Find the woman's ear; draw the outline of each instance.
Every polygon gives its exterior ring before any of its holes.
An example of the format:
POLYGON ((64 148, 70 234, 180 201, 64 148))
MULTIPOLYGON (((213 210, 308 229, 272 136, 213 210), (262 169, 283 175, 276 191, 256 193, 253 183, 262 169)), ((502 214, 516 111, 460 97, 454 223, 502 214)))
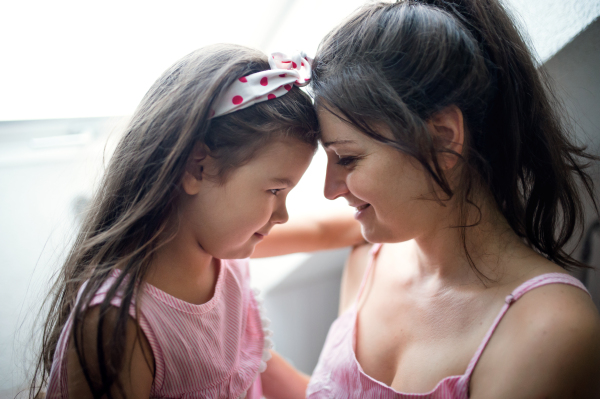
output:
POLYGON ((201 143, 197 143, 194 147, 186 165, 186 169, 183 175, 181 184, 184 191, 189 195, 195 195, 199 193, 204 174, 205 176, 204 170, 208 157, 208 150, 205 145, 201 143))
POLYGON ((437 140, 442 149, 438 156, 438 161, 443 170, 447 170, 452 169, 456 164, 459 158, 456 154, 462 155, 464 140, 464 130, 463 115, 460 109, 456 105, 451 105, 436 113, 432 116, 428 122, 429 128, 437 140))

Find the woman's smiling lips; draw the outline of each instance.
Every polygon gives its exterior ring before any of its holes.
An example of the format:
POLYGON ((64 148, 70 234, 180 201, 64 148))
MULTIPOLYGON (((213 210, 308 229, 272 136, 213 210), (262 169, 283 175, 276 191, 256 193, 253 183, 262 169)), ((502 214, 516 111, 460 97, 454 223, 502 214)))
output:
POLYGON ((370 206, 369 202, 361 205, 350 205, 356 208, 356 212, 354 216, 357 220, 363 216, 370 206))

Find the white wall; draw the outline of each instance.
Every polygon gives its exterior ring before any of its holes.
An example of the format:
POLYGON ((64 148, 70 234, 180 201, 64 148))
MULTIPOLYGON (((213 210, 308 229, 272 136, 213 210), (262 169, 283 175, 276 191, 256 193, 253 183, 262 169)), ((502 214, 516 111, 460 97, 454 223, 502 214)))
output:
POLYGON ((265 293, 264 305, 268 316, 272 320, 271 328, 274 333, 273 340, 277 351, 289 360, 300 370, 311 375, 316 364, 331 323, 337 318, 341 276, 345 260, 349 253, 349 248, 341 250, 319 252, 311 255, 280 282, 265 293))
MULTIPOLYGON (((588 147, 588 152, 600 157, 600 18, 591 24, 543 65, 553 79, 559 95, 573 124, 575 137, 580 144, 588 147)), ((586 276, 589 289, 600 310, 600 234, 593 234, 592 259, 591 265, 599 269, 598 271, 592 270, 588 271, 586 276)), ((590 201, 586 201, 585 232, 598 220, 598 216, 594 211, 590 201)), ((600 201, 600 163, 595 163, 590 170, 596 189, 596 200, 600 201)), ((575 251, 576 255, 581 256, 580 248, 575 251)), ((576 240, 572 240, 571 246, 576 245, 576 240)))
POLYGON ((524 28, 525 36, 529 37, 539 60, 544 63, 561 49, 600 15, 600 1, 596 0, 504 0, 506 5, 524 28))
POLYGON ((78 222, 78 215, 100 174, 103 163, 102 157, 105 147, 110 156, 113 140, 109 140, 110 134, 118 129, 119 121, 108 118, 90 119, 16 122, 0 122, 0 337, 0 398, 13 398, 17 388, 23 384, 33 351, 37 349, 35 341, 39 336, 39 330, 31 329, 48 290, 51 276, 58 268, 65 255, 78 222))

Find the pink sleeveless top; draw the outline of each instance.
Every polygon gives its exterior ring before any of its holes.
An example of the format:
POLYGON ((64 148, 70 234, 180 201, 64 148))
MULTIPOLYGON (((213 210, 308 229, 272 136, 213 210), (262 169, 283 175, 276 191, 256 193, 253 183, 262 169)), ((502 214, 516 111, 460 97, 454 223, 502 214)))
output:
MULTIPOLYGON (((196 305, 180 300, 149 284, 144 284, 140 308, 137 320, 151 347, 155 361, 155 374, 150 398, 239 398, 258 399, 262 397, 262 391, 259 372, 263 372, 270 354, 268 350, 272 345, 268 337, 270 332, 262 329, 261 308, 249 286, 248 260, 222 260, 213 298, 204 304, 196 305)), ((68 347, 72 321, 72 314, 62 332, 58 342, 52 365, 47 392, 47 399, 68 398, 66 351, 68 347)), ((91 306, 100 304, 120 271, 116 270, 98 291, 91 302, 91 306)), ((118 294, 110 303, 114 306, 120 306, 122 297, 118 294)), ((135 317, 133 304, 130 309, 130 314, 135 317)))
POLYGON ((311 378, 307 391, 307 398, 313 399, 322 398, 337 398, 368 399, 373 398, 396 399, 465 399, 469 397, 469 384, 472 372, 497 326, 511 305, 525 293, 535 288, 549 284, 559 283, 573 285, 587 292, 586 288, 580 281, 573 277, 562 273, 551 273, 538 276, 526 281, 507 296, 503 307, 485 336, 463 375, 447 377, 440 381, 432 391, 425 393, 405 393, 399 392, 365 374, 355 356, 356 335, 355 330, 357 314, 357 304, 381 244, 376 244, 372 249, 370 261, 362 281, 356 301, 351 308, 339 317, 332 325, 330 329, 316 368, 311 378))

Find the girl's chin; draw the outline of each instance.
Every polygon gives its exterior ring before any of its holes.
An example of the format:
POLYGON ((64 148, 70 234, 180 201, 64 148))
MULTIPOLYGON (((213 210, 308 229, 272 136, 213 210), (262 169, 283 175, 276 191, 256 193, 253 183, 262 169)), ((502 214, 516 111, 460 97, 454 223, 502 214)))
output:
POLYGON ((245 259, 250 257, 254 251, 257 242, 260 242, 257 240, 250 240, 255 242, 248 242, 244 245, 235 249, 228 248, 227 250, 215 252, 212 256, 219 259, 245 259))

